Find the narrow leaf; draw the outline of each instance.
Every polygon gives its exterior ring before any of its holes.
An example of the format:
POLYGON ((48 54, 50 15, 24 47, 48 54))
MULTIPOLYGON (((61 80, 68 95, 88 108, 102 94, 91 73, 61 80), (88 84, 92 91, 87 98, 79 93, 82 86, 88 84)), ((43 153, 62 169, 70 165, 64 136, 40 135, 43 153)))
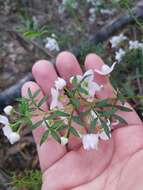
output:
POLYGON ((54 130, 50 129, 51 134, 54 139, 58 142, 61 143, 61 139, 58 133, 54 130))
POLYGON ((35 129, 39 127, 39 125, 40 127, 43 122, 43 120, 41 120, 32 125, 32 129, 35 129))
POLYGON ((96 126, 98 119, 99 118, 96 118, 92 120, 90 124, 91 127, 90 127, 89 131, 92 133, 96 127, 96 126))
POLYGON ((129 112, 134 111, 132 109, 124 106, 116 105, 116 108, 122 111, 129 112))
POLYGON ((121 116, 114 114, 113 117, 119 121, 119 122, 124 124, 126 125, 129 124, 125 121, 126 120, 121 117, 121 116))
POLYGON ((72 98, 71 101, 74 106, 78 109, 80 106, 80 101, 77 99, 72 98))
POLYGON ((109 128, 105 121, 104 121, 100 119, 102 128, 103 128, 107 136, 110 138, 110 133, 109 128))
POLYGON ((71 126, 69 131, 75 136, 80 137, 80 136, 76 129, 72 127, 71 126))
POLYGON ((33 99, 37 97, 41 91, 41 89, 39 89, 35 91, 33 95, 32 94, 33 99))
POLYGON ((49 135, 49 130, 46 130, 42 136, 40 141, 40 145, 42 145, 47 139, 49 135))
POLYGON ((38 107, 41 107, 47 100, 48 99, 48 95, 47 95, 43 97, 38 104, 38 107))
POLYGON ((80 118, 79 116, 72 116, 72 120, 76 123, 82 125, 83 125, 83 123, 80 118))

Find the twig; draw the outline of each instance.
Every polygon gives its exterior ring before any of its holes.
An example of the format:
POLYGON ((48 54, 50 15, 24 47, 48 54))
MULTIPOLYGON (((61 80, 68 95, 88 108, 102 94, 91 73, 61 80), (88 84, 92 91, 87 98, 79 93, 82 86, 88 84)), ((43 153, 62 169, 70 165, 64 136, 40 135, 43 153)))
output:
POLYGON ((10 87, 4 91, 0 93, 0 111, 2 111, 5 106, 11 104, 14 100, 16 98, 20 96, 20 90, 22 86, 26 81, 33 80, 32 74, 30 73, 28 74, 17 83, 10 87))

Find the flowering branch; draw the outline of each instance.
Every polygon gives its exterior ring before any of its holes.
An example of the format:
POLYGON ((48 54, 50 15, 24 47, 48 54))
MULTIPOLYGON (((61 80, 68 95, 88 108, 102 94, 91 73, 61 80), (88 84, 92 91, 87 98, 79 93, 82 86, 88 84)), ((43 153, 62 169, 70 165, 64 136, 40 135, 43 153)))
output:
MULTIPOLYGON (((4 134, 12 144, 20 140, 20 134, 24 125, 30 125, 32 130, 42 126, 46 129, 44 133, 41 138, 40 144, 43 144, 47 139, 50 136, 63 145, 68 145, 70 135, 76 136, 76 137, 81 139, 84 149, 88 150, 93 149, 98 149, 98 144, 100 139, 105 140, 110 140, 112 131, 114 128, 114 126, 123 123, 127 125, 126 121, 117 114, 117 110, 128 111, 132 111, 132 110, 124 106, 124 100, 120 106, 115 103, 120 99, 118 92, 116 98, 99 99, 95 96, 96 92, 101 91, 104 87, 104 85, 100 85, 94 81, 94 73, 92 70, 88 70, 82 75, 77 75, 70 78, 69 81, 72 87, 68 90, 67 83, 64 79, 58 77, 53 88, 51 88, 51 92, 52 98, 50 106, 50 110, 48 112, 44 111, 41 107, 48 99, 47 95, 42 98, 38 103, 35 98, 40 94, 40 89, 33 93, 31 91, 29 87, 28 92, 28 98, 22 98, 18 99, 19 103, 18 109, 16 110, 11 106, 7 106, 4 110, 6 116, 0 115, 0 121, 4 126, 2 129, 4 134), (36 115, 42 118, 35 123, 32 121, 32 117, 36 115), (81 127, 81 132, 75 127, 75 123, 81 127)), ((106 65, 102 67, 100 72, 96 70, 94 71, 101 75, 106 75, 111 73, 114 68, 115 64, 113 64, 112 67, 106 65)))

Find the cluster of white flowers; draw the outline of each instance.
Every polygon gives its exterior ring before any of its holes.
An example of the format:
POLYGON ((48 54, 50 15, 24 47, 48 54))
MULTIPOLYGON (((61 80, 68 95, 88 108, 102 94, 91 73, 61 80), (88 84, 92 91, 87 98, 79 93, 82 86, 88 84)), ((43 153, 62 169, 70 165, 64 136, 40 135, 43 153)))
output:
POLYGON ((11 114, 13 109, 13 107, 9 105, 10 106, 8 106, 4 108, 4 112, 7 116, 5 116, 1 115, 0 116, 0 123, 5 126, 2 128, 4 134, 7 138, 11 144, 13 144, 20 140, 20 136, 17 132, 13 132, 10 126, 10 125, 7 115, 8 116, 12 115, 11 114))
POLYGON ((129 41, 129 50, 136 49, 143 49, 143 43, 140 42, 136 40, 134 41, 129 41))
MULTIPOLYGON (((113 48, 119 49, 115 52, 115 61, 116 59, 118 63, 120 63, 125 55, 126 53, 126 51, 122 48, 120 48, 120 44, 126 40, 128 39, 125 35, 121 34, 119 34, 121 35, 113 36, 110 41, 112 49, 113 48)), ((130 50, 135 49, 139 49, 143 50, 143 43, 140 42, 136 40, 134 41, 130 40, 129 43, 128 47, 129 49, 130 50)))
POLYGON ((58 52, 60 50, 59 45, 55 37, 56 37, 55 34, 52 34, 51 37, 47 37, 45 41, 46 43, 45 44, 45 48, 49 50, 50 51, 57 51, 58 52))
MULTIPOLYGON (((81 87, 83 88, 89 93, 87 94, 83 94, 83 97, 87 99, 87 101, 91 102, 94 100, 95 94, 96 92, 101 90, 103 87, 103 85, 100 85, 95 82, 94 81, 94 74, 93 70, 89 69, 91 70, 87 70, 83 75, 79 75, 73 76, 69 79, 69 81, 72 85, 75 78, 76 77, 77 84, 79 84, 82 80, 81 87)), ((96 134, 83 134, 85 135, 80 134, 80 137, 82 141, 84 149, 88 150, 93 149, 97 149, 99 140, 101 139, 104 140, 109 140, 110 136, 111 138, 111 132, 108 137, 107 135, 103 129, 101 129, 101 131, 96 134)), ((58 109, 65 108, 60 100, 60 94, 63 89, 66 85, 66 81, 62 78, 58 77, 56 81, 55 82, 54 88, 51 88, 52 101, 51 102, 50 109, 58 109)), ((112 63, 114 64, 110 67, 107 65, 103 65, 100 71, 99 70, 95 70, 95 72, 101 75, 106 75, 110 74, 113 70, 116 64, 117 63, 112 63)), ((68 142, 68 138, 66 136, 62 136, 61 139, 61 145, 65 146, 68 142)), ((91 118, 92 120, 96 118, 98 117, 94 111, 91 111, 91 118)), ((108 128, 109 126, 109 131, 111 131, 110 126, 111 124, 109 120, 106 121, 108 128)), ((98 118, 98 123, 101 127, 101 123, 99 119, 98 118)), ((61 117, 61 119, 63 119, 64 120, 66 118, 61 117)))
POLYGON ((119 44, 128 38, 122 34, 121 34, 117 36, 113 36, 110 41, 112 48, 116 48, 119 46, 117 45, 121 45, 119 44))

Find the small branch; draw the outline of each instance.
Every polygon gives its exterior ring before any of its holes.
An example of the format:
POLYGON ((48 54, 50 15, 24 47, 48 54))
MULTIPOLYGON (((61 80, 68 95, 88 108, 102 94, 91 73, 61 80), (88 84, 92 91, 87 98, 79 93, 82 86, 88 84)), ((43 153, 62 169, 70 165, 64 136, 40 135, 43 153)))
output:
POLYGON ((23 84, 28 81, 31 80, 33 80, 32 74, 30 73, 28 74, 17 83, 7 89, 0 93, 0 112, 2 111, 5 106, 11 104, 14 100, 16 98, 20 96, 20 90, 23 84))

